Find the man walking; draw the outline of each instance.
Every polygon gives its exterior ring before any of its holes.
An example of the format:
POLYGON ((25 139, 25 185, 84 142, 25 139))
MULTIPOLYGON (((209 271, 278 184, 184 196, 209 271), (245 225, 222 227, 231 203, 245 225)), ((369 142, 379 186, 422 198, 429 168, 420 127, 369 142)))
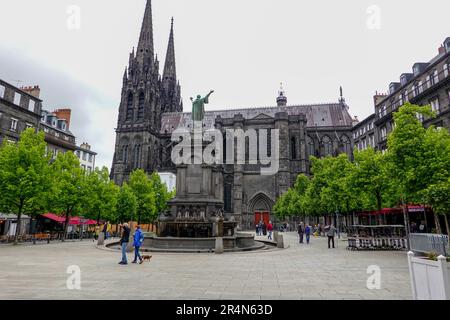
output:
POLYGON ((129 241, 130 233, 130 229, 128 223, 124 223, 123 225, 119 225, 123 228, 122 235, 120 242, 122 254, 122 260, 118 263, 122 265, 127 265, 127 259, 126 252, 129 241))
POLYGON ((334 237, 335 237, 336 229, 332 223, 328 229, 327 233, 328 241, 328 247, 330 250, 330 241, 332 244, 332 248, 335 248, 334 237))
POLYGON ((136 229, 134 236, 134 243, 133 243, 135 250, 135 256, 133 261, 131 262, 133 263, 137 263, 137 258, 139 258, 140 262, 138 263, 142 264, 143 260, 139 252, 140 248, 141 247, 144 240, 144 235, 139 224, 138 226, 137 224, 136 229))
POLYGON ((299 222, 301 223, 298 226, 299 243, 303 243, 304 234, 305 230, 304 227, 303 222, 299 222))
POLYGON ((311 230, 311 228, 308 223, 305 228, 306 243, 309 244, 310 240, 311 230))
POLYGON ((270 220, 269 223, 267 227, 268 233, 268 239, 271 240, 272 240, 272 236, 273 226, 270 220))
POLYGON ((106 222, 103 226, 102 231, 104 235, 104 239, 106 240, 108 239, 107 228, 107 224, 106 222))

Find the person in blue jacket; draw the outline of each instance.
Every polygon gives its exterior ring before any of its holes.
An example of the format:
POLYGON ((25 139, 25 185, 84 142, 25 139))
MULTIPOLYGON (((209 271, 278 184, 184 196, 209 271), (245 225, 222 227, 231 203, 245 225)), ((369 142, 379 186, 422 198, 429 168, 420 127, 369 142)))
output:
POLYGON ((133 261, 131 262, 133 263, 137 263, 137 258, 139 258, 140 262, 138 263, 142 264, 143 262, 143 260, 139 252, 140 248, 142 245, 144 241, 144 234, 141 229, 139 225, 136 226, 136 231, 135 231, 133 244, 135 249, 135 256, 133 261))

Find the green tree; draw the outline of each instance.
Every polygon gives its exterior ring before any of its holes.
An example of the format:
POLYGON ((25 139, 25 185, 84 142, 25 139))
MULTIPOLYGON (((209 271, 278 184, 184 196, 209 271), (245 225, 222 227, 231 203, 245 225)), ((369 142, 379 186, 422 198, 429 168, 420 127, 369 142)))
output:
POLYGON ((5 141, 3 145, 0 149, 0 206, 8 212, 12 212, 17 214, 17 226, 13 244, 17 244, 19 236, 21 232, 21 221, 23 212, 31 212, 36 206, 42 196, 48 191, 50 184, 48 165, 50 160, 45 151, 46 145, 44 138, 44 133, 37 133, 31 128, 23 131, 17 144, 5 141))
POLYGON ((136 214, 137 206, 137 200, 133 192, 128 184, 124 183, 119 192, 117 197, 116 206, 115 210, 116 216, 115 222, 120 223, 127 221, 133 220, 136 214))
POLYGON ((117 195, 119 191, 119 187, 115 185, 113 181, 110 180, 109 175, 109 170, 104 166, 101 170, 97 168, 86 177, 87 187, 87 194, 84 210, 84 215, 89 218, 95 219, 99 223, 102 218, 108 220, 115 217, 114 211, 116 207, 117 195))
POLYGON ((438 129, 432 126, 427 129, 423 142, 424 146, 423 163, 424 163, 423 167, 428 168, 428 175, 425 175, 427 187, 420 192, 420 195, 422 195, 423 203, 432 206, 437 233, 442 233, 442 229, 440 225, 439 216, 437 215, 444 215, 445 219, 448 212, 449 212, 448 201, 450 194, 448 187, 448 183, 450 178, 450 135, 446 129, 438 129), (445 199, 445 194, 447 190, 447 199, 445 199))
MULTIPOLYGON (((450 166, 450 161, 449 157, 450 145, 447 131, 434 128, 433 125, 426 130, 417 116, 422 114, 425 118, 434 116, 430 106, 418 106, 407 103, 400 108, 398 112, 394 113, 395 128, 388 138, 388 150, 387 155, 389 163, 389 168, 393 182, 398 186, 401 201, 403 205, 406 225, 408 230, 409 222, 406 204, 412 202, 420 202, 424 200, 423 192, 431 186, 445 181, 449 178, 450 166)), ((440 232, 440 226, 436 215, 435 217, 438 232, 440 232)), ((424 197, 430 200, 430 196, 424 197)))
POLYGON ((71 152, 64 153, 59 153, 55 161, 52 165, 53 191, 51 198, 54 211, 64 214, 65 219, 64 228, 64 234, 62 241, 66 238, 69 224, 70 218, 75 212, 80 211, 88 200, 88 189, 87 178, 84 170, 80 166, 78 158, 71 152))
MULTIPOLYGON (((355 166, 352 175, 349 180, 353 191, 354 192, 361 195, 366 195, 371 201, 368 203, 375 203, 375 207, 379 212, 383 207, 384 203, 383 201, 386 194, 392 194, 393 190, 390 180, 386 158, 381 151, 376 151, 372 148, 361 151, 355 151, 354 156, 354 162, 355 166)), ((369 206, 367 209, 372 209, 369 206)))
POLYGON ((156 203, 155 194, 152 183, 146 173, 141 169, 132 172, 128 184, 135 196, 137 200, 137 221, 139 225, 143 220, 149 222, 153 220, 156 213, 156 203))
POLYGON ((153 172, 150 177, 150 182, 155 195, 155 210, 154 214, 150 218, 150 222, 154 222, 159 214, 168 208, 167 201, 172 198, 172 193, 168 192, 166 184, 162 182, 160 177, 157 172, 153 172))

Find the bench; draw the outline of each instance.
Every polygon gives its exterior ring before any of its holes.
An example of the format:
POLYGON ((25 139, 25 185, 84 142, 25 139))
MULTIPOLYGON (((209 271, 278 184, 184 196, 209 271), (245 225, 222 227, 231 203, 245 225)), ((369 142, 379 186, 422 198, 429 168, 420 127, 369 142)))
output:
POLYGON ((34 234, 32 240, 34 245, 35 243, 36 245, 36 241, 47 241, 47 243, 50 243, 51 237, 51 235, 50 234, 42 233, 37 233, 39 234, 34 234))

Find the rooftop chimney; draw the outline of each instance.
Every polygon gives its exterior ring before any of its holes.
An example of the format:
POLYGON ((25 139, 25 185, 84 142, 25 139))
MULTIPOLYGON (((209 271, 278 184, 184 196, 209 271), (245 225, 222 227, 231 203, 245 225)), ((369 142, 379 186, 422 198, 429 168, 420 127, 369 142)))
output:
POLYGON ((386 98, 387 94, 381 93, 380 94, 377 90, 375 94, 373 97, 374 101, 374 105, 377 106, 382 100, 386 98))
POLYGON ((68 129, 70 127, 71 113, 71 109, 67 108, 63 109, 57 109, 54 111, 53 112, 59 119, 63 119, 66 120, 68 129))
POLYGON ((37 85, 33 86, 26 86, 19 88, 23 91, 39 99, 40 93, 40 87, 37 85))
POLYGON ((445 49, 444 45, 441 45, 438 50, 439 55, 445 54, 446 53, 446 49, 445 49))

